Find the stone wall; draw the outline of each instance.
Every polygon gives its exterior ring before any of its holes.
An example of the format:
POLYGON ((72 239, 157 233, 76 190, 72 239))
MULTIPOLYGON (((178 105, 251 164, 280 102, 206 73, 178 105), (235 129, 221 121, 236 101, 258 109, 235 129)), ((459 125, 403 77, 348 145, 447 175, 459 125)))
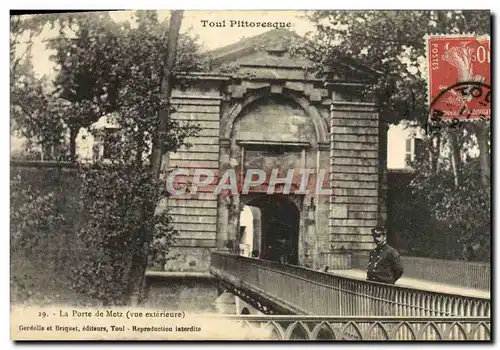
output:
POLYGON ((189 182, 196 169, 206 169, 219 172, 219 153, 220 143, 219 138, 221 97, 217 90, 208 89, 204 91, 191 87, 190 91, 174 91, 172 102, 176 112, 171 115, 177 121, 199 125, 201 129, 197 136, 191 137, 186 140, 191 146, 182 148, 175 153, 171 152, 165 155, 163 167, 169 170, 177 168, 187 170, 191 176, 179 177, 175 179, 180 179, 179 184, 189 188, 184 195, 174 195, 164 202, 169 209, 173 219, 173 227, 180 233, 169 255, 173 259, 167 262, 165 269, 171 271, 208 271, 210 250, 216 247, 217 223, 217 197, 209 191, 195 190, 189 182))
MULTIPOLYGON (((65 219, 58 223, 54 230, 27 233, 33 235, 28 246, 14 246, 11 239, 10 259, 11 301, 14 303, 23 302, 43 304, 59 303, 67 303, 75 305, 92 302, 86 297, 75 293, 71 287, 71 279, 72 269, 81 257, 89 254, 82 248, 76 234, 85 218, 78 195, 79 183, 75 169, 67 164, 16 161, 10 163, 10 181, 14 180, 20 184, 10 188, 11 193, 10 212, 15 212, 27 204, 23 199, 16 198, 16 193, 29 187, 43 196, 52 193, 56 211, 65 219)), ((34 210, 42 210, 39 206, 35 205, 34 210)), ((15 234, 11 228, 11 237, 15 234)))
POLYGON ((329 225, 332 245, 334 250, 344 249, 362 250, 371 248, 373 243, 369 230, 379 223, 379 183, 380 177, 379 170, 379 124, 378 115, 373 105, 353 102, 334 102, 332 106, 330 139, 331 145, 331 162, 330 177, 332 190, 330 220, 329 225))
POLYGON ((214 313, 216 310, 214 304, 219 294, 216 282, 208 276, 191 276, 187 274, 183 276, 149 276, 147 280, 148 282, 148 298, 145 307, 163 310, 179 310, 188 313, 214 313))

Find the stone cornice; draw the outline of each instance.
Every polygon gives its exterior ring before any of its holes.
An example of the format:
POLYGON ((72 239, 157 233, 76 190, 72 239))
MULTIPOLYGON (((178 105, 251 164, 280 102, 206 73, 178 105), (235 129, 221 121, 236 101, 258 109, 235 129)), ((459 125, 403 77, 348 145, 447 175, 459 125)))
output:
POLYGON ((222 96, 201 95, 185 95, 172 93, 171 99, 186 99, 205 100, 222 100, 222 96))
POLYGON ((292 141, 293 142, 287 141, 266 141, 260 140, 256 141, 250 140, 238 140, 235 142, 239 145, 246 146, 281 146, 286 147, 307 148, 311 146, 312 145, 308 142, 292 141))
POLYGON ((369 86, 373 83, 367 82, 352 82, 342 81, 338 80, 340 81, 326 81, 324 82, 324 86, 325 88, 334 87, 364 87, 369 86))
POLYGON ((229 81, 232 77, 231 75, 227 74, 219 74, 208 72, 180 72, 174 76, 178 79, 198 80, 217 81, 229 81))
POLYGON ((374 112, 378 112, 378 105, 375 103, 366 102, 346 101, 332 101, 330 105, 330 111, 355 111, 374 112))

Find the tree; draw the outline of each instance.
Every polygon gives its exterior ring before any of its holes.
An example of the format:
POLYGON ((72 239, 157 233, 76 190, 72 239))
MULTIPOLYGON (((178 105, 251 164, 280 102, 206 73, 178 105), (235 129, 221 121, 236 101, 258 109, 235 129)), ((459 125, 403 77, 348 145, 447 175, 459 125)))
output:
POLYGON ((366 65, 382 73, 379 83, 366 93, 373 93, 381 105, 381 113, 386 121, 393 123, 403 119, 418 120, 422 125, 428 120, 425 69, 425 35, 433 33, 464 33, 489 34, 490 28, 490 16, 488 11, 316 11, 307 16, 315 25, 317 31, 308 47, 303 50, 308 56, 315 58, 314 62, 325 64, 335 61, 339 56, 354 57, 366 65))
MULTIPOLYGON (((56 50, 53 60, 60 68, 55 83, 58 95, 71 103, 71 108, 67 113, 64 121, 68 125, 70 132, 70 158, 75 159, 75 140, 80 128, 87 128, 104 116, 118 110, 120 102, 133 97, 136 88, 144 89, 140 94, 155 94, 161 71, 163 57, 162 53, 165 48, 165 28, 169 28, 167 21, 160 22, 155 11, 137 11, 135 15, 137 20, 137 28, 132 28, 128 22, 120 23, 114 22, 107 12, 76 15, 71 23, 74 38, 51 41, 49 47, 56 50), (146 83, 138 83, 138 79, 143 79, 147 77, 146 83)), ((201 70, 206 63, 198 53, 199 47, 196 40, 187 35, 182 35, 179 40, 178 61, 178 70, 201 70)), ((127 103, 139 103, 134 100, 127 103)))
POLYGON ((81 127, 87 128, 102 117, 116 109, 116 100, 121 82, 121 76, 116 68, 120 60, 118 39, 120 34, 120 25, 112 20, 108 12, 77 14, 71 22, 64 27, 69 30, 74 29, 73 38, 67 39, 67 36, 49 42, 49 48, 57 51, 52 58, 59 68, 55 81, 55 92, 60 98, 70 102, 69 108, 63 112, 62 118, 69 129, 69 151, 71 160, 75 162, 76 152, 76 138, 81 127))
POLYGON ((10 78, 11 86, 25 74, 24 65, 27 61, 26 58, 30 54, 33 43, 33 39, 38 36, 48 23, 54 24, 55 18, 49 14, 47 17, 33 16, 19 16, 15 15, 10 17, 10 78))
POLYGON ((18 80, 11 85, 11 102, 10 106, 11 118, 11 132, 17 133, 31 141, 33 143, 42 147, 43 154, 50 155, 53 148, 62 145, 66 128, 61 114, 65 107, 47 91, 47 81, 43 78, 39 79, 35 76, 30 61, 29 57, 26 62, 21 65, 22 73, 18 72, 19 76, 18 80))
POLYGON ((476 260, 489 261, 491 224, 489 219, 491 215, 491 196, 490 191, 485 191, 483 185, 479 180, 481 171, 479 159, 475 158, 464 159, 463 165, 459 170, 462 181, 459 187, 455 186, 454 175, 454 169, 451 159, 440 165, 438 172, 433 172, 428 158, 422 158, 415 161, 418 165, 409 185, 405 202, 400 205, 408 205, 411 209, 401 214, 399 229, 406 243, 406 249, 422 255, 455 259, 476 260), (475 253, 471 255, 462 254, 471 250, 475 253))
MULTIPOLYGON (((425 127, 429 117, 426 89, 425 35, 436 33, 474 33, 478 35, 490 34, 490 13, 486 11, 315 11, 307 16, 315 25, 316 33, 311 34, 311 40, 297 48, 297 52, 305 55, 322 66, 331 64, 341 57, 354 57, 364 64, 382 73, 378 83, 364 91, 365 96, 374 98, 380 107, 381 122, 396 124, 403 120, 416 120, 420 126, 425 127)), ((413 182, 413 188, 416 202, 420 200, 427 205, 440 226, 435 226, 432 233, 439 235, 444 227, 452 228, 460 241, 470 242, 470 235, 480 236, 487 229, 484 225, 490 215, 489 204, 482 202, 489 200, 491 191, 489 183, 490 173, 489 128, 485 122, 478 121, 474 123, 466 123, 465 127, 457 129, 443 128, 440 134, 427 135, 427 156, 413 164, 417 174, 413 182), (475 147, 479 150, 478 162, 464 161, 475 147), (467 195, 477 194, 478 200, 466 201, 467 195), (471 213, 480 213, 485 216, 470 217, 471 213), (450 210, 450 204, 459 202, 450 210), (441 194, 435 197, 432 192, 441 194), (442 160, 449 157, 449 162, 442 160)), ((410 227, 411 235, 422 236, 418 229, 410 227)))
POLYGON ((36 77, 32 64, 32 49, 34 38, 38 36, 44 29, 55 25, 58 19, 52 15, 45 16, 10 16, 10 101, 11 123, 11 133, 17 133, 34 143, 43 147, 46 152, 50 148, 61 144, 64 132, 64 123, 58 114, 61 109, 57 100, 52 97, 49 87, 49 81, 44 77, 40 78, 36 77))
MULTIPOLYGON (((193 136, 199 131, 198 126, 171 118, 170 92, 172 88, 171 76, 176 72, 202 69, 206 61, 198 55, 196 40, 186 35, 166 38, 165 31, 170 27, 168 21, 160 22, 155 11, 137 11, 138 28, 132 28, 126 23, 114 23, 105 15, 84 14, 77 18, 65 17, 62 27, 73 29, 74 39, 56 39, 49 45, 56 50, 55 60, 60 65, 52 98, 60 104, 54 110, 57 114, 47 114, 62 124, 74 129, 89 125, 103 115, 112 116, 119 128, 113 133, 112 156, 110 160, 98 160, 90 165, 76 161, 80 185, 75 190, 81 200, 85 219, 77 230, 77 237, 71 244, 86 253, 79 256, 71 274, 72 287, 78 294, 83 293, 108 305, 130 303, 131 297, 143 294, 145 267, 155 263, 163 265, 177 232, 170 226, 171 219, 167 212, 158 208, 158 204, 168 193, 159 175, 162 155, 166 152, 174 151, 185 144, 186 137, 193 136)), ((176 24, 171 30, 178 33, 179 13, 175 12, 176 24)), ((48 98, 39 91, 35 96, 42 100, 48 98)), ((91 130, 97 137, 103 130, 91 130)))
MULTIPOLYGON (((490 34, 490 15, 488 11, 314 11, 308 17, 315 25, 316 31, 308 45, 302 45, 299 51, 324 66, 334 62, 337 57, 354 57, 366 65, 382 73, 378 83, 364 92, 375 98, 380 106, 380 114, 386 123, 397 123, 403 119, 416 120, 422 126, 426 125, 428 118, 428 105, 426 92, 425 57, 425 35, 435 33, 475 33, 479 35, 490 34)), ((444 133, 438 137, 448 137, 454 146, 455 133, 444 133)), ((460 159, 455 146, 451 153, 458 167, 460 159)), ((489 174, 488 162, 484 158, 482 162, 483 173, 489 174)), ((430 156, 439 155, 436 149, 430 156)), ((478 135, 486 134, 483 129, 478 135)), ((483 146, 487 142, 482 141, 483 146)))
MULTIPOLYGON (((68 152, 72 161, 76 159, 76 138, 81 128, 88 128, 102 117, 117 110, 117 102, 120 94, 127 94, 126 88, 133 79, 141 78, 142 74, 151 75, 155 83, 160 75, 160 51, 165 48, 164 34, 169 20, 159 21, 156 11, 137 11, 135 14, 138 26, 134 29, 128 22, 116 23, 107 12, 71 14, 56 14, 29 16, 11 16, 11 100, 12 130, 47 149, 64 145, 64 139, 68 134, 69 138, 68 152), (31 64, 31 45, 44 29, 59 27, 59 38, 46 39, 48 49, 56 50, 51 60, 56 64, 57 75, 54 82, 45 77, 37 78, 31 64), (148 50, 130 50, 129 48, 141 41, 143 46, 148 45, 148 50), (137 63, 142 61, 150 63, 139 68, 137 63), (149 72, 139 71, 144 67, 148 67, 149 72)), ((179 39, 178 62, 176 71, 204 70, 208 63, 198 52, 199 46, 196 39, 188 34, 182 34, 179 39)))
MULTIPOLYGON (((120 86, 113 101, 116 121, 118 128, 115 132, 111 160, 81 167, 82 189, 81 195, 88 213, 87 224, 79 231, 88 251, 96 254, 84 260, 75 270, 75 288, 79 291, 87 292, 109 304, 138 304, 144 295, 144 275, 147 266, 155 262, 164 264, 168 250, 176 235, 176 231, 172 229, 168 212, 157 209, 158 204, 167 192, 160 176, 161 161, 165 152, 174 151, 185 144, 186 137, 193 136, 200 130, 196 125, 182 123, 170 117, 170 96, 175 59, 183 56, 176 55, 177 38, 170 34, 167 39, 161 37, 155 12, 139 14, 139 29, 125 29, 125 34, 121 35, 115 52, 117 61, 115 70, 120 78, 120 86), (131 47, 135 50, 125 50, 131 47)), ((180 22, 179 13, 173 11, 170 30, 173 34, 178 33, 180 22)), ((196 66, 196 62, 179 61, 185 67, 196 66)), ((94 65, 84 62, 89 70, 94 65)), ((80 75, 85 76, 83 69, 80 75)))
MULTIPOLYGON (((165 143, 169 139, 165 137, 169 131, 170 107, 169 102, 173 86, 173 73, 176 59, 179 33, 182 20, 183 11, 172 11, 171 18, 167 40, 167 55, 164 63, 161 77, 160 98, 166 100, 167 107, 159 109, 157 124, 153 131, 152 150, 150 160, 150 169, 153 179, 158 180, 160 176, 162 160, 164 152, 173 146, 171 143, 165 148, 165 143)), ((145 275, 147 264, 147 258, 153 236, 155 229, 154 224, 146 226, 140 239, 140 245, 142 248, 134 258, 133 261, 132 272, 130 281, 133 286, 133 303, 138 304, 145 293, 145 275)), ((143 209, 144 217, 148 223, 148 218, 153 217, 156 206, 156 202, 160 199, 159 192, 155 186, 153 193, 152 199, 143 209)))

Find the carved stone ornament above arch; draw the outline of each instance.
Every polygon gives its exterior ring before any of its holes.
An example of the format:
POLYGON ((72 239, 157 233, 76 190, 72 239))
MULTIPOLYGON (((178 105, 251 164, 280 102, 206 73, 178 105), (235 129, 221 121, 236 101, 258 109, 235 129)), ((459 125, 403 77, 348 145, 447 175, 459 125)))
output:
MULTIPOLYGON (((260 201, 268 199, 270 195, 263 193, 248 193, 250 194, 245 194, 241 196, 240 209, 243 209, 244 206, 255 207, 259 208, 256 204, 260 201)), ((281 194, 273 194, 272 197, 276 200, 284 201, 293 204, 298 213, 302 212, 304 197, 304 195, 292 194, 283 195, 281 194)))
MULTIPOLYGON (((268 88, 263 88, 246 93, 246 96, 241 100, 236 102, 231 106, 223 117, 225 121, 222 132, 222 139, 231 139, 234 135, 234 127, 236 122, 246 107, 259 100, 273 97, 274 95, 268 88)), ((310 117, 313 123, 317 141, 319 144, 328 142, 328 131, 326 123, 315 106, 305 97, 301 94, 285 88, 280 92, 280 96, 285 97, 299 106, 303 109, 306 115, 310 117)), ((315 148, 316 144, 311 145, 315 148)))

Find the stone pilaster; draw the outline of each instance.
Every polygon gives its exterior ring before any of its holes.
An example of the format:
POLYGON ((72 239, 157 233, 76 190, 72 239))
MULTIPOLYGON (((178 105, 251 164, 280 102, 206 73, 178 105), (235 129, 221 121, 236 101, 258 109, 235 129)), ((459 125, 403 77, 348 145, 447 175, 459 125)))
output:
MULTIPOLYGON (((379 168, 380 137, 378 113, 374 104, 356 102, 336 101, 333 97, 331 107, 330 130, 330 185, 333 193, 330 199, 330 215, 329 219, 331 263, 348 267, 349 259, 344 258, 345 252, 370 249, 372 245, 370 229, 379 223, 381 213, 380 188, 381 174, 379 168)), ((343 266, 333 266, 339 269, 343 266)))

